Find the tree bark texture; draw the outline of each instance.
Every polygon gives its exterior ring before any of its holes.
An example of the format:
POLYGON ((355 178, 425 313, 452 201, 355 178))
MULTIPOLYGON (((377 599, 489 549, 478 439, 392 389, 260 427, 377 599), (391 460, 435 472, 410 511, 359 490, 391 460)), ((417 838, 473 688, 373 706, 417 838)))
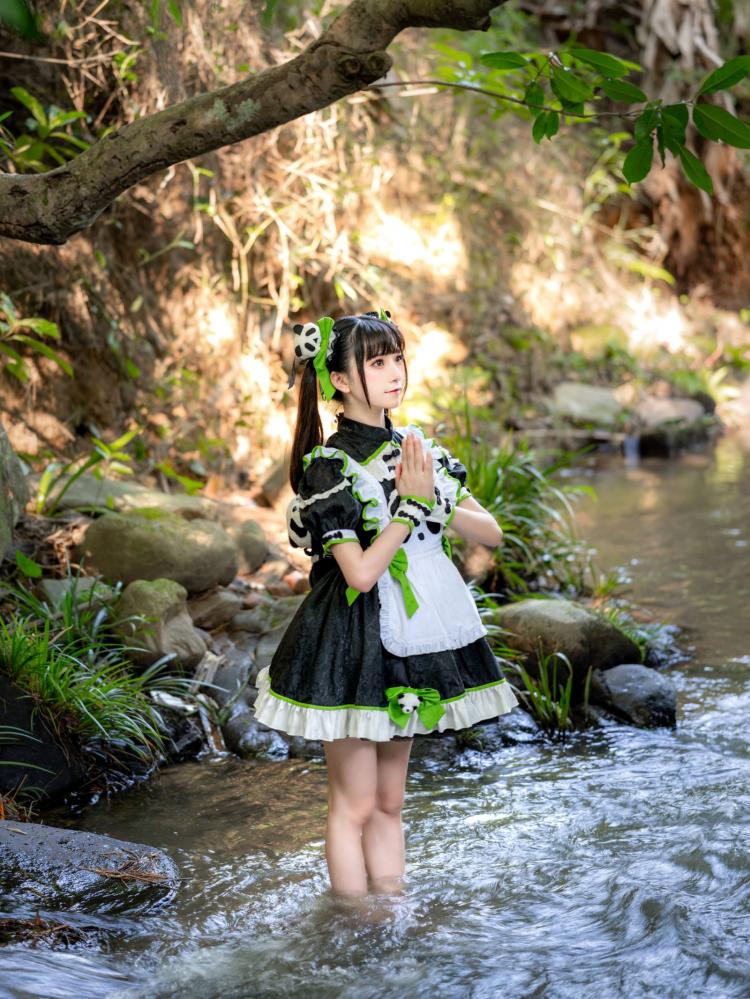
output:
POLYGON ((303 52, 286 63, 226 87, 198 95, 114 130, 68 163, 43 174, 0 174, 0 235, 34 243, 61 244, 91 224, 122 193, 145 178, 172 165, 252 137, 327 106, 383 77, 393 64, 385 49, 401 31, 409 27, 449 28, 459 30, 487 30, 491 11, 505 0, 353 0, 329 28, 303 52))

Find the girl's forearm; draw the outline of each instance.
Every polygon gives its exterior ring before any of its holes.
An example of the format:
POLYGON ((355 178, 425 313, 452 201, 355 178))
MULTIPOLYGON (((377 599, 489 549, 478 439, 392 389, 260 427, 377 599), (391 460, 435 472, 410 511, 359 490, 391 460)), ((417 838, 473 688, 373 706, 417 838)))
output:
POLYGON ((393 521, 385 527, 381 533, 367 549, 363 549, 357 542, 351 541, 334 545, 332 549, 332 553, 342 571, 348 585, 362 592, 368 592, 387 569, 396 552, 409 534, 409 528, 401 522, 393 521))
POLYGON ((470 540, 477 541, 489 547, 499 546, 503 540, 503 532, 493 516, 486 511, 475 511, 458 506, 450 525, 462 536, 470 540))

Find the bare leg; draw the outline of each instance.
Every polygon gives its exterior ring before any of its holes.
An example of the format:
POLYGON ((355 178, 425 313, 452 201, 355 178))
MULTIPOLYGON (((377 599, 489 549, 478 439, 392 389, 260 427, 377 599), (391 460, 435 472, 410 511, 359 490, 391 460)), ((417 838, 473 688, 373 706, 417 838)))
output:
POLYGON ((365 895, 367 891, 367 875, 362 848, 362 830, 374 808, 377 784, 377 766, 376 745, 375 741, 353 738, 323 741, 328 771, 328 812, 326 828, 326 859, 333 892, 340 895, 365 895))
POLYGON ((401 816, 410 751, 413 743, 411 739, 393 739, 388 742, 377 743, 377 780, 375 806, 363 829, 362 844, 367 872, 374 888, 378 886, 388 891, 399 890, 405 867, 405 853, 404 834, 401 816))

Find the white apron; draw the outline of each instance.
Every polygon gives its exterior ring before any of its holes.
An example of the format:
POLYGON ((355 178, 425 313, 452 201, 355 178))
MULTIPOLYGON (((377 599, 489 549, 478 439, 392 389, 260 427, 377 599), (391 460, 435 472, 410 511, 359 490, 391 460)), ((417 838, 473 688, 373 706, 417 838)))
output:
MULTIPOLYGON (((401 583, 388 568, 378 580, 380 607, 381 640, 386 649, 395 655, 404 656, 455 649, 467 645, 488 634, 469 590, 457 569, 443 547, 443 525, 436 534, 423 522, 410 533, 400 550, 407 557, 406 576, 419 605, 412 615, 408 616, 401 583)), ((312 450, 311 456, 338 457, 344 462, 344 474, 351 479, 354 493, 365 505, 364 524, 380 532, 391 522, 385 493, 376 474, 369 471, 380 472, 383 479, 391 477, 390 470, 377 466, 378 458, 361 465, 340 449, 319 445, 312 450)), ((439 465, 440 448, 422 434, 421 429, 411 425, 401 431, 416 430, 432 452, 435 478, 442 495, 448 497, 455 506, 461 485, 439 465)))

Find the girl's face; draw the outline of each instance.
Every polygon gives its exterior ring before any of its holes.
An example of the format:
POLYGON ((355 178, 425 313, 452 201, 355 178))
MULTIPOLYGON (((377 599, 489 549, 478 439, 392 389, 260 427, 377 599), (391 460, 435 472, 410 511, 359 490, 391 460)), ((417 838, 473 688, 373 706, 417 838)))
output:
MULTIPOLYGON (((406 377, 404 356, 401 352, 379 355, 365 361, 365 375, 371 408, 392 409, 399 405, 402 400, 406 377)), ((353 396, 366 406, 367 402, 363 392, 356 365, 354 365, 353 377, 350 381, 353 396)))

